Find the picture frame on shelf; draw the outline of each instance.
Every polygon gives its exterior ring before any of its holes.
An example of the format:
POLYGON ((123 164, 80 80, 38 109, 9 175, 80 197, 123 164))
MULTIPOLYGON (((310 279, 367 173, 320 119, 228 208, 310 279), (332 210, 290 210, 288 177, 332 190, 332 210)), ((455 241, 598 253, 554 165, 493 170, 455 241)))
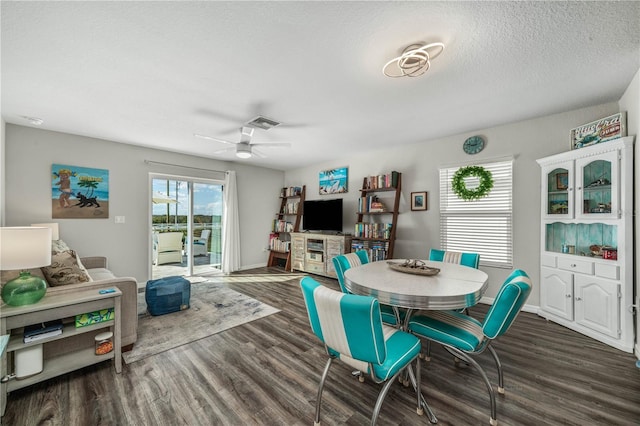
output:
POLYGON ((427 191, 421 192, 411 192, 411 211, 423 211, 427 210, 427 191))
POLYGON ((568 172, 564 172, 560 173, 556 173, 556 186, 557 190, 567 190, 568 188, 568 172))
POLYGON ((321 171, 319 173, 319 194, 321 195, 345 193, 348 192, 348 167, 342 167, 340 168, 332 169, 321 171))

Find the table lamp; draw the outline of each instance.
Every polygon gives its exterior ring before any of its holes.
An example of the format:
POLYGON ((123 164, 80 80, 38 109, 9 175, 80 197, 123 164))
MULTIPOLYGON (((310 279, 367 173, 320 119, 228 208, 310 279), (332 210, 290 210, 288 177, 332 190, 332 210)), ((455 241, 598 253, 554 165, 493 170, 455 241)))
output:
POLYGON ((0 232, 0 270, 21 270, 19 277, 6 282, 2 288, 1 295, 3 301, 8 305, 19 306, 36 303, 45 295, 47 286, 45 281, 41 278, 30 274, 26 269, 43 267, 51 264, 51 252, 52 230, 48 227, 1 227, 0 232))

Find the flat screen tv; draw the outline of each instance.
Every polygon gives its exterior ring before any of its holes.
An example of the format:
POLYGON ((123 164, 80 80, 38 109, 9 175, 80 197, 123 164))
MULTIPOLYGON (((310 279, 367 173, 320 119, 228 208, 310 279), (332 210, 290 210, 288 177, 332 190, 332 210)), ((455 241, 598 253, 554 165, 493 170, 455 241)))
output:
POLYGON ((320 200, 305 200, 303 206, 303 229, 309 231, 329 231, 342 232, 343 228, 342 218, 343 212, 343 199, 320 200))

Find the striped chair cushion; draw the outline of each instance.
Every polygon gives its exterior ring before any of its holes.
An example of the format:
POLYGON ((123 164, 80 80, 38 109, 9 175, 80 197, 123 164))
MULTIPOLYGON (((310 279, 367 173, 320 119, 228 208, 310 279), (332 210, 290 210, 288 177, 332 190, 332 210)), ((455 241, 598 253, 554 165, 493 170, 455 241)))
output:
POLYGON ((356 369, 372 373, 368 365, 373 365, 373 372, 378 380, 385 380, 395 374, 420 353, 421 343, 417 337, 389 326, 382 324, 378 300, 372 297, 346 294, 332 290, 321 285, 308 276, 301 279, 301 285, 312 329, 316 335, 326 346, 329 353, 356 369))
POLYGON ((409 323, 409 330, 426 338, 439 343, 455 347, 470 352, 476 350, 484 340, 484 336, 481 323, 468 315, 453 311, 427 311, 422 314, 412 317, 409 323))

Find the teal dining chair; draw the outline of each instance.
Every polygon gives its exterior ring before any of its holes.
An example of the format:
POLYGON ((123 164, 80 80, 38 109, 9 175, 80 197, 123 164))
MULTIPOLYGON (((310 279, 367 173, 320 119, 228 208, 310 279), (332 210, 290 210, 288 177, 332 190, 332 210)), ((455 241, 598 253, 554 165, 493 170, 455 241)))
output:
POLYGON ((479 268, 480 255, 477 253, 469 253, 452 251, 448 251, 437 249, 431 248, 429 254, 429 260, 434 261, 439 261, 441 262, 458 264, 471 267, 477 269, 479 268))
POLYGON ((473 357, 482 353, 487 349, 493 358, 498 372, 498 393, 504 394, 503 370, 498 355, 490 344, 495 339, 504 334, 510 327, 530 294, 532 285, 530 278, 524 271, 517 269, 510 274, 501 287, 483 322, 462 313, 453 311, 432 311, 424 312, 411 318, 409 322, 409 331, 418 336, 425 338, 429 342, 439 343, 449 352, 457 358, 464 360, 475 368, 479 373, 489 392, 491 413, 490 424, 497 425, 495 393, 486 373, 473 357))
MULTIPOLYGON (((340 287, 343 293, 350 293, 347 289, 344 282, 344 275, 347 270, 354 267, 369 263, 368 251, 360 250, 355 252, 336 256, 332 260, 340 287)), ((395 326, 400 326, 400 321, 399 314, 390 306, 386 305, 381 305, 382 320, 387 324, 395 326)))
POLYGON ((402 371, 406 369, 416 387, 418 414, 423 414, 420 386, 420 364, 418 356, 420 351, 420 339, 409 333, 382 323, 379 301, 373 297, 349 294, 333 290, 323 286, 312 278, 307 276, 302 278, 300 283, 312 331, 324 345, 326 353, 329 357, 320 380, 316 401, 314 425, 320 425, 320 413, 323 388, 333 360, 338 359, 351 367, 359 370, 370 376, 375 383, 384 383, 377 399, 371 418, 371 425, 375 425, 382 405, 391 385, 402 371), (415 376, 410 364, 416 359, 418 373, 415 376))

